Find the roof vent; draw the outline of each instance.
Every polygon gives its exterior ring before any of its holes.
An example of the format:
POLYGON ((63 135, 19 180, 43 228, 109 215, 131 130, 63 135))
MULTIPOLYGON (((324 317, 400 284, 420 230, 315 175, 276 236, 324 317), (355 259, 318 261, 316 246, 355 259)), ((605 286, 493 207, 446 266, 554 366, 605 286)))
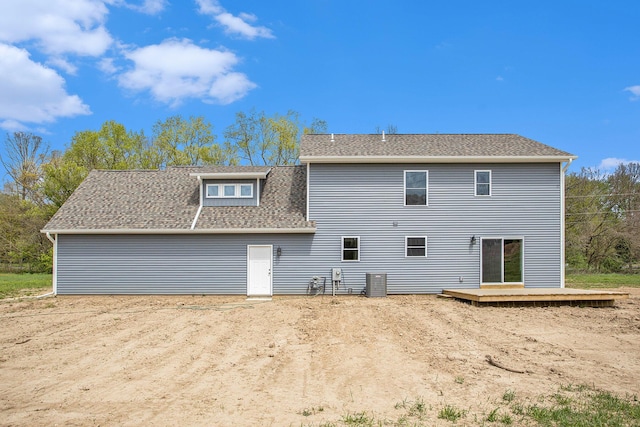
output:
POLYGON ((383 142, 387 141, 385 139, 385 133, 386 132, 382 131, 382 142, 383 142))
POLYGON ((334 138, 334 134, 332 132, 331 134, 331 142, 335 142, 334 138))

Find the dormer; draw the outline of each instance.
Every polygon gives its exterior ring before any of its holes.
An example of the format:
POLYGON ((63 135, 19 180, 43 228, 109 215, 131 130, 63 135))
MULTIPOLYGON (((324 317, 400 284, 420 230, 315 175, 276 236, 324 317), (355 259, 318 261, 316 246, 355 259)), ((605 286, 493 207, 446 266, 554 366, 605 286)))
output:
POLYGON ((262 187, 262 182, 267 176, 272 169, 269 167, 212 167, 200 172, 190 173, 190 176, 196 177, 200 184, 200 196, 201 206, 209 207, 222 206, 260 206, 260 195, 262 187))

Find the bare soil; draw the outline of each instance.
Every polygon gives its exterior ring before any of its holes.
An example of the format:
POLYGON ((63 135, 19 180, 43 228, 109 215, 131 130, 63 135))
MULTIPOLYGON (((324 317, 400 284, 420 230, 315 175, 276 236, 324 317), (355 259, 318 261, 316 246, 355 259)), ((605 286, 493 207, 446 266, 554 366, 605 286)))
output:
MULTIPOLYGON (((493 409, 508 389, 526 400, 555 392, 560 385, 585 384, 618 394, 640 394, 640 289, 620 289, 631 294, 628 300, 619 300, 614 308, 540 307, 513 308, 477 307, 432 296, 395 296, 386 298, 340 297, 277 297, 268 302, 247 300, 242 297, 183 296, 81 296, 0 302, 0 425, 159 425, 273 426, 339 424, 343 416, 364 411, 379 420, 397 420, 402 412, 396 403, 422 398, 428 408, 428 425, 452 425, 436 417, 443 405, 452 405, 480 417, 493 409), (503 366, 518 373, 488 364, 487 355, 503 366)), ((457 425, 474 424, 474 418, 469 415, 457 425)))

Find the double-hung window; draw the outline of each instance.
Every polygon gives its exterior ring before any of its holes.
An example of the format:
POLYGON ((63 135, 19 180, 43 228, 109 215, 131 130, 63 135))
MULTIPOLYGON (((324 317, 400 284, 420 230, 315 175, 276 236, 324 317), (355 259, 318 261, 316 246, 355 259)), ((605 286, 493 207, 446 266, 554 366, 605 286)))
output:
POLYGON ((424 206, 428 205, 428 171, 424 170, 421 171, 411 170, 404 171, 405 202, 405 206, 424 206))
POLYGON ((237 184, 231 183, 229 184, 206 184, 206 198, 253 198, 253 184, 237 184))
POLYGON ((491 196, 491 170, 475 170, 475 196, 491 196))
POLYGON ((352 236, 350 237, 342 237, 342 261, 359 261, 360 247, 360 238, 357 236, 352 236))
POLYGON ((421 237, 405 237, 405 253, 406 257, 427 257, 427 238, 423 236, 421 237))

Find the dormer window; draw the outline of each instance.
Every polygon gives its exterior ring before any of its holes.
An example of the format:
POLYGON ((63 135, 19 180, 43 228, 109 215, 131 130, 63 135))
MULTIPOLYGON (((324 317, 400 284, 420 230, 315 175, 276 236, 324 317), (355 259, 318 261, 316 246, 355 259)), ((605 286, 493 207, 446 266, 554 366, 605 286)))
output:
POLYGON ((253 198, 253 184, 243 184, 225 183, 223 184, 206 184, 206 198, 253 198))

